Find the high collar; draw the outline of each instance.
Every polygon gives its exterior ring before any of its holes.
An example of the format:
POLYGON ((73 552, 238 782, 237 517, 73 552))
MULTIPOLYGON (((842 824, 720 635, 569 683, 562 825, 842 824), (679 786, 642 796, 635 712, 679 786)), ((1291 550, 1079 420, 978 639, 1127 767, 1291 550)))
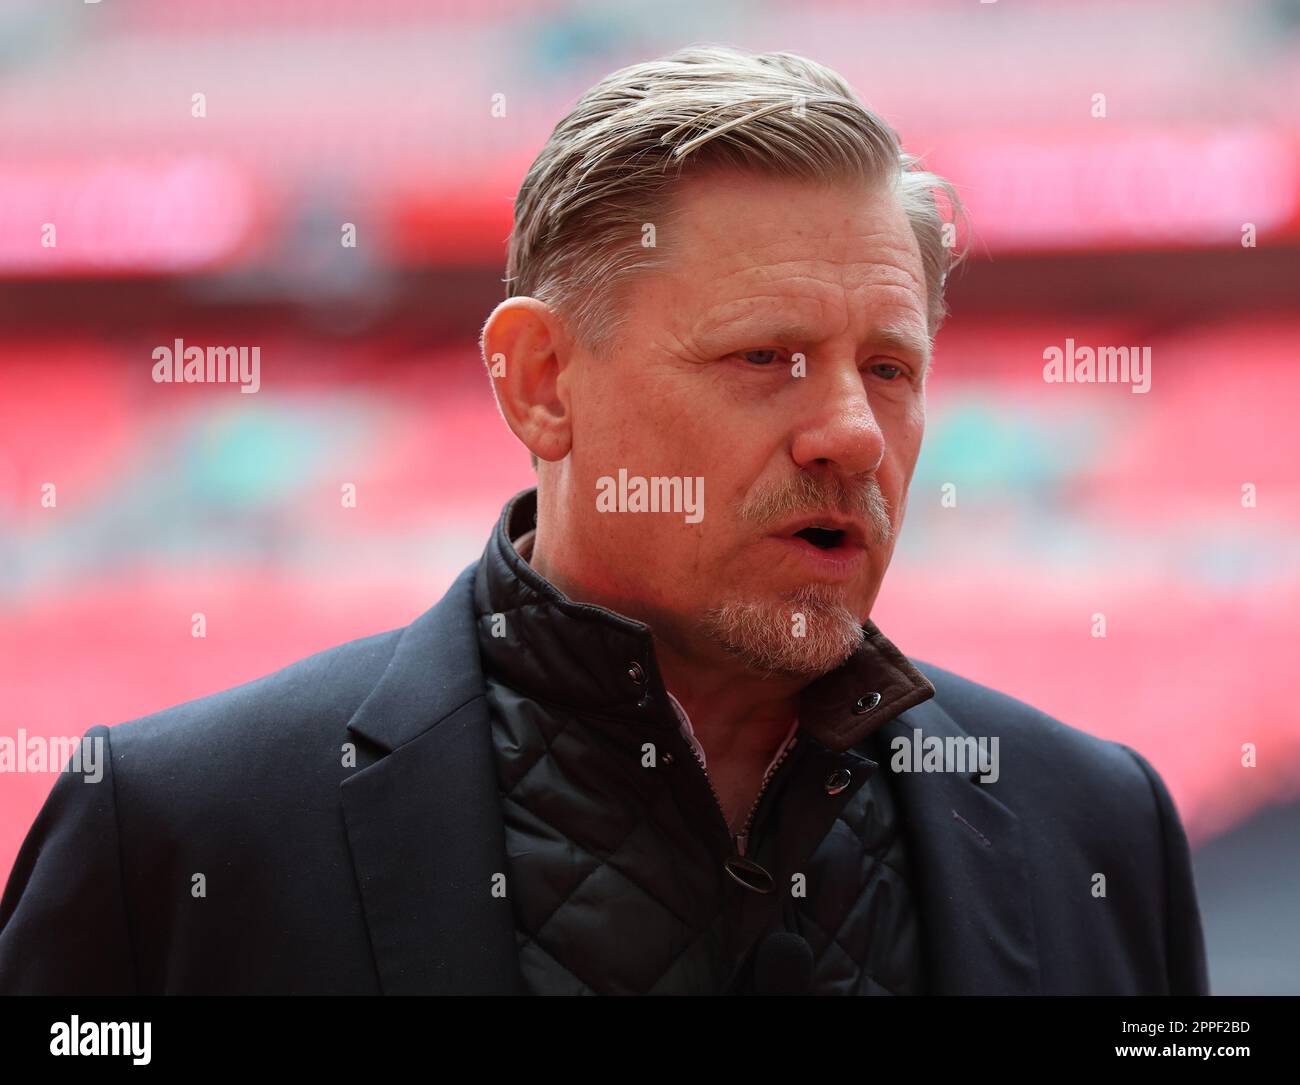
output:
MULTIPOLYGON (((506 504, 475 576, 474 596, 484 670, 526 696, 600 716, 638 721, 654 720, 666 727, 678 726, 658 666, 651 627, 601 606, 570 600, 530 565, 514 545, 536 527, 536 487, 520 492, 506 504)), ((841 666, 806 685, 799 697, 799 728, 829 748, 840 752, 856 745, 900 713, 935 696, 934 687, 870 620, 865 623, 865 642, 841 666)))

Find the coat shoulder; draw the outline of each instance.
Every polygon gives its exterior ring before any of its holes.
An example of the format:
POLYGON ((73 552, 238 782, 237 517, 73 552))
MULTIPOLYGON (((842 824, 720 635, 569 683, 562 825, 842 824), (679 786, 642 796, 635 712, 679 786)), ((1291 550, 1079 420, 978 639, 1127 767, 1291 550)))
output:
POLYGON ((1015 697, 932 664, 914 659, 915 666, 935 685, 935 702, 968 734, 988 738, 1000 738, 1002 744, 1017 747, 1021 754, 1056 762, 1061 768, 1101 774, 1114 780, 1123 780, 1146 786, 1140 756, 1125 745, 1072 726, 1015 697))
POLYGON ((292 759, 310 759, 345 742, 347 722, 381 678, 406 627, 401 627, 340 644, 297 660, 253 680, 110 727, 115 771, 127 767, 134 781, 223 774, 257 776, 260 765, 283 772, 292 759))
POLYGON ((1037 792, 1046 800, 1068 780, 1070 794, 1108 796, 1107 803, 1139 807, 1153 814, 1152 803, 1168 799, 1164 784, 1146 759, 1125 744, 1097 736, 1063 722, 1036 707, 1010 695, 926 662, 912 661, 936 689, 935 703, 967 734, 998 741, 1005 778, 1018 790, 1037 792))

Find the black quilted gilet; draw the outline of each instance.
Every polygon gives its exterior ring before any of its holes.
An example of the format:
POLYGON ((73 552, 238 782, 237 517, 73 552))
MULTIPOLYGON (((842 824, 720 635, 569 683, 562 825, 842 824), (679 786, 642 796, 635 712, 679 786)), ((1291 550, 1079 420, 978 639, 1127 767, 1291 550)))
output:
MULTIPOLYGON (((475 591, 479 637, 506 834, 506 891, 513 904, 522 976, 529 991, 539 994, 687 994, 754 993, 753 963, 758 945, 776 931, 792 932, 804 938, 812 954, 811 994, 918 994, 925 988, 922 932, 895 804, 873 729, 850 747, 838 750, 833 727, 807 728, 803 710, 797 738, 765 789, 743 854, 772 877, 770 892, 755 892, 727 872, 738 854, 704 772, 659 691, 648 628, 603 608, 570 602, 528 566, 509 542, 531 527, 531 500, 509 505, 480 565, 475 591), (635 662, 650 678, 630 689, 629 671, 635 662)), ((883 683, 896 713, 925 695, 911 676, 890 675, 883 683)), ((881 652, 897 653, 871 626, 881 652)))

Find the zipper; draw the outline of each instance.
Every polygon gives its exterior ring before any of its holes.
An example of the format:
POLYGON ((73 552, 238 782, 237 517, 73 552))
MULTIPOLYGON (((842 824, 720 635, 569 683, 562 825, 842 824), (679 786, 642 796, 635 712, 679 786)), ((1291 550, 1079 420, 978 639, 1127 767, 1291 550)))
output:
POLYGON ((754 818, 770 781, 797 743, 797 732, 791 734, 788 740, 783 746, 777 757, 769 767, 762 781, 757 795, 748 813, 740 834, 735 837, 738 854, 743 857, 754 818))
POLYGON ((733 844, 729 825, 720 798, 715 790, 710 776, 701 757, 690 742, 685 740, 683 735, 684 744, 690 748, 693 759, 698 766, 714 800, 715 807, 718 813, 720 821, 729 844, 733 844))
POLYGON ((769 783, 797 743, 797 732, 792 732, 775 759, 768 768, 761 782, 759 791, 750 808, 740 833, 733 837, 720 799, 714 787, 710 776, 699 754, 688 741, 692 754, 704 777, 714 801, 729 841, 736 849, 738 854, 743 857, 754 817, 765 794, 769 783))

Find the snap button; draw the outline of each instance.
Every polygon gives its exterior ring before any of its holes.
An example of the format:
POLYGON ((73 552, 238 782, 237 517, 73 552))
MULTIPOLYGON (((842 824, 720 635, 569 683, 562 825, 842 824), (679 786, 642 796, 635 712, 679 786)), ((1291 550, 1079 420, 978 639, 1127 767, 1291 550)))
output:
POLYGON ((758 864, 741 856, 730 856, 724 863, 724 868, 731 878, 747 889, 762 894, 770 893, 775 883, 773 876, 764 868, 758 864))
POLYGON ((847 769, 839 768, 830 774, 825 783, 825 790, 828 795, 836 795, 846 789, 851 781, 851 774, 847 769))
POLYGON ((647 680, 643 669, 639 663, 635 661, 629 664, 627 671, 628 678, 635 683, 642 684, 647 680))
POLYGON ((671 767, 674 763, 674 758, 672 752, 665 752, 660 759, 661 763, 666 767, 671 767))
POLYGON ((864 714, 877 706, 881 700, 881 695, 877 692, 872 692, 862 696, 854 703, 853 710, 854 714, 864 714))

